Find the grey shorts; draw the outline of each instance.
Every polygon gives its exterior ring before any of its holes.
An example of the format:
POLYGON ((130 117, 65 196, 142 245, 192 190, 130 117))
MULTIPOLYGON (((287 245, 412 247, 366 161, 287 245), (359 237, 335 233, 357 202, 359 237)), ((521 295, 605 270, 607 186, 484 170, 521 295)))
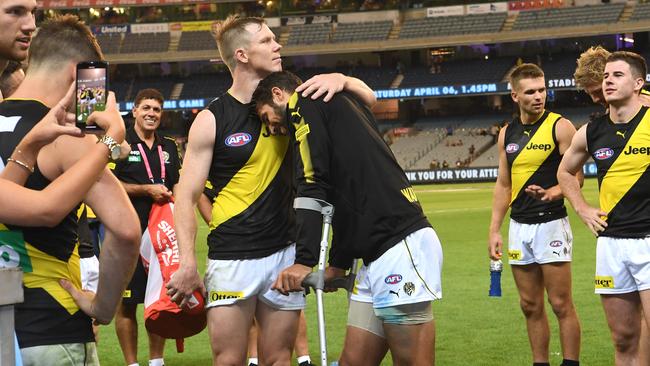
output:
POLYGON ((21 348, 21 354, 23 362, 23 366, 41 366, 45 365, 50 366, 99 366, 99 362, 95 342, 89 342, 87 343, 75 343, 37 346, 21 348))

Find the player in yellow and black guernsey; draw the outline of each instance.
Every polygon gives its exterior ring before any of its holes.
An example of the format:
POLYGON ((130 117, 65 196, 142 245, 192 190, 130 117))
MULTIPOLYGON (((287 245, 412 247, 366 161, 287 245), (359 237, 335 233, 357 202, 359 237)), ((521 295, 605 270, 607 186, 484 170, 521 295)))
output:
POLYGON ((266 133, 260 121, 249 117, 254 111, 251 105, 241 103, 227 92, 211 103, 208 108, 218 122, 215 143, 209 177, 214 192, 212 217, 208 239, 209 251, 207 256, 211 259, 248 259, 265 257, 286 247, 293 242, 291 230, 293 223, 291 204, 293 196, 291 184, 291 154, 286 154, 289 144, 287 138, 262 136, 266 133), (247 176, 242 170, 251 161, 259 162, 259 171, 247 176), (251 229, 242 237, 242 226, 251 229), (276 156, 264 156, 263 152, 270 155, 269 150, 276 156))
MULTIPOLYGON (((67 278, 81 287, 77 233, 77 217, 75 208, 59 224, 52 228, 42 227, 29 228, 9 225, 0 225, 0 235, 6 239, 1 241, 12 248, 10 258, 23 269, 25 302, 16 305, 15 326, 21 348, 45 344, 68 343, 85 343, 94 341, 90 318, 77 308, 69 294, 59 287, 57 278, 67 278)), ((12 133, 7 131, 0 133, 0 155, 5 163, 19 142, 48 112, 49 108, 36 100, 18 100, 8 99, 0 104, 0 116, 19 118, 12 133)), ((38 190, 45 188, 51 182, 42 174, 37 164, 33 173, 26 182, 25 187, 38 190)))
MULTIPOLYGON (((534 64, 522 64, 513 70, 510 77, 511 96, 519 108, 519 116, 501 130, 498 138, 499 160, 499 170, 494 192, 488 243, 489 256, 493 260, 501 259, 503 242, 500 231, 506 212, 511 208, 508 241, 508 258, 519 294, 526 323, 534 364, 548 365, 550 332, 545 310, 545 291, 559 324, 563 358, 562 366, 578 365, 580 346, 580 326, 572 298, 571 281, 572 235, 562 194, 556 178, 557 170, 563 154, 570 145, 575 129, 572 123, 558 114, 545 110, 546 92, 544 72, 534 64)), ((581 186, 583 177, 581 173, 577 179, 581 186)))
POLYGON ((584 223, 597 236, 595 290, 600 295, 614 343, 616 364, 636 364, 640 333, 641 315, 638 310, 641 305, 646 323, 650 317, 650 251, 650 152, 650 114, 647 107, 643 106, 640 94, 644 84, 647 71, 645 60, 635 53, 619 51, 613 53, 607 58, 602 85, 605 100, 609 107, 609 114, 582 127, 577 133, 559 168, 558 177, 563 191, 584 223), (599 208, 591 207, 585 200, 573 177, 591 155, 597 165, 599 190, 599 208))
MULTIPOLYGON (((253 96, 260 119, 269 125, 269 131, 287 131, 294 148, 294 161, 297 196, 326 200, 334 205, 333 240, 330 256, 329 275, 341 275, 350 267, 353 258, 363 258, 364 264, 359 272, 358 284, 351 300, 346 341, 341 359, 341 364, 377 364, 384 356, 390 343, 395 364, 432 364, 434 328, 430 302, 441 297, 440 271, 442 264, 442 250, 437 237, 423 213, 419 202, 405 175, 379 133, 372 112, 348 92, 338 93, 327 103, 320 99, 304 98, 294 91, 301 81, 290 72, 276 72, 261 81, 253 96), (359 348, 358 344, 373 345, 359 348)), ((296 210, 297 227, 295 263, 280 273, 273 287, 286 295, 301 288, 301 282, 318 260, 322 220, 320 213, 308 210, 296 210)))
MULTIPOLYGON (((576 62, 577 66, 574 75, 576 87, 583 90, 588 94, 594 103, 599 104, 605 107, 600 117, 605 117, 608 113, 608 107, 602 87, 603 83, 603 75, 607 59, 611 53, 607 50, 600 46, 591 47, 580 55, 576 62)), ((640 365, 650 365, 650 333, 647 324, 644 320, 641 323, 642 328, 639 346, 638 361, 640 365)), ((640 100, 643 105, 650 107, 650 92, 645 89, 641 89, 640 100)), ((599 118, 600 122, 607 118, 599 118)))

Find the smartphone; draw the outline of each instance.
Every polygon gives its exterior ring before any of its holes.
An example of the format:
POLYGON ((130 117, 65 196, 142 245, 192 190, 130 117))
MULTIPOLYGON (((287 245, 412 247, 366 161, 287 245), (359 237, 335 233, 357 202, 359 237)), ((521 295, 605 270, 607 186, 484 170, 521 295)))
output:
POLYGON ((89 125, 87 123, 88 116, 95 111, 101 111, 105 110, 108 91, 108 62, 103 61, 79 62, 76 68, 76 126, 85 131, 101 131, 101 128, 93 124, 89 125))

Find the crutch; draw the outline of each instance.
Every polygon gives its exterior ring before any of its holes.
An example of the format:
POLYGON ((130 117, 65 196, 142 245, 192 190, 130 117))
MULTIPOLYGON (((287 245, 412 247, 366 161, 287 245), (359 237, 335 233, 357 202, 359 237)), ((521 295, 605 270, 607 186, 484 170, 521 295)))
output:
POLYGON ((354 288, 359 265, 359 259, 354 259, 352 266, 349 272, 346 276, 333 279, 327 282, 327 288, 340 288, 345 289, 348 293, 348 303, 350 302, 351 296, 353 292, 354 288))
POLYGON ((294 209, 304 209, 316 211, 323 215, 323 223, 318 264, 318 270, 308 275, 303 282, 303 287, 308 288, 312 286, 315 290, 317 302, 318 324, 321 359, 321 365, 327 366, 327 347, 325 323, 324 312, 323 295, 325 271, 329 234, 330 229, 334 212, 334 206, 323 200, 306 197, 299 197, 294 199, 294 209))

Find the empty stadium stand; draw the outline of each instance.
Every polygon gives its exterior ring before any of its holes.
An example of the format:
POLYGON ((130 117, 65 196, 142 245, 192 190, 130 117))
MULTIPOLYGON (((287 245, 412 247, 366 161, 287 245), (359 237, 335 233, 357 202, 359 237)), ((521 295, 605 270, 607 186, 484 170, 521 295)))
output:
POLYGON ((403 169, 413 169, 412 166, 425 155, 435 148, 436 145, 445 138, 446 134, 445 129, 432 129, 422 131, 416 135, 412 136, 406 136, 397 138, 390 147, 394 154, 398 162, 403 169))
POLYGON ((587 25, 610 23, 618 21, 625 4, 621 3, 615 4, 607 4, 588 6, 556 8, 539 10, 523 11, 520 12, 513 26, 513 30, 525 30, 587 25))
POLYGON ((131 85, 133 84, 133 80, 129 80, 127 81, 110 81, 109 87, 115 94, 118 101, 131 101, 131 97, 130 93, 131 85))
POLYGON ((170 38, 170 33, 166 32, 164 33, 126 33, 120 51, 122 53, 154 53, 167 52, 169 48, 170 38))
POLYGON ((145 78, 139 78, 134 81, 134 84, 130 94, 127 100, 134 98, 137 92, 142 89, 148 88, 152 88, 156 89, 161 92, 166 100, 170 98, 171 92, 173 88, 176 83, 175 79, 171 77, 149 77, 145 78))
POLYGON ((572 78, 574 72, 576 67, 576 61, 579 57, 579 53, 568 53, 566 54, 558 54, 543 59, 541 67, 543 68, 546 79, 563 78, 572 78))
POLYGON ((494 144, 492 136, 483 136, 470 134, 471 129, 457 129, 452 136, 447 136, 436 145, 435 147, 424 154, 409 167, 409 169, 428 169, 432 160, 436 160, 441 163, 446 160, 450 167, 456 167, 456 161, 463 163, 470 158, 469 149, 472 144, 478 152, 494 144), (463 142, 459 146, 458 142, 463 142))
POLYGON ((468 60, 464 61, 454 60, 441 64, 441 72, 433 74, 426 67, 416 68, 405 71, 403 80, 400 87, 405 87, 421 85, 438 85, 453 84, 476 83, 489 83, 502 81, 507 72, 514 64, 515 59, 507 58, 497 58, 486 60, 468 60))
POLYGON ((336 43, 355 42, 370 41, 383 40, 387 39, 393 24, 393 21, 379 21, 377 22, 351 23, 339 23, 334 32, 332 38, 332 42, 336 43))
POLYGON ((650 2, 645 2, 647 3, 637 3, 635 7, 634 11, 632 15, 628 21, 637 21, 650 19, 650 2))
POLYGON ((183 87, 180 95, 180 99, 211 98, 216 97, 226 92, 232 81, 230 73, 226 72, 219 72, 221 73, 201 74, 192 75, 183 79, 183 87))
POLYGON ((185 31, 181 33, 178 46, 178 51, 208 50, 217 50, 216 40, 215 39, 210 31, 185 31))
POLYGON ((306 45, 313 44, 328 43, 330 39, 330 35, 332 27, 330 23, 325 23, 323 24, 314 24, 296 25, 291 27, 288 40, 286 45, 306 45))
POLYGON ((416 38, 433 37, 460 34, 468 34, 491 33, 500 31, 507 16, 507 13, 496 13, 492 14, 469 15, 438 17, 406 20, 403 24, 400 33, 400 38, 416 38))
POLYGON ((119 53, 121 43, 122 43, 122 34, 97 34, 96 38, 104 54, 110 54, 119 53))
POLYGON ((470 167, 493 167, 499 165, 498 158, 498 145, 494 144, 487 149, 483 153, 470 163, 470 167))

